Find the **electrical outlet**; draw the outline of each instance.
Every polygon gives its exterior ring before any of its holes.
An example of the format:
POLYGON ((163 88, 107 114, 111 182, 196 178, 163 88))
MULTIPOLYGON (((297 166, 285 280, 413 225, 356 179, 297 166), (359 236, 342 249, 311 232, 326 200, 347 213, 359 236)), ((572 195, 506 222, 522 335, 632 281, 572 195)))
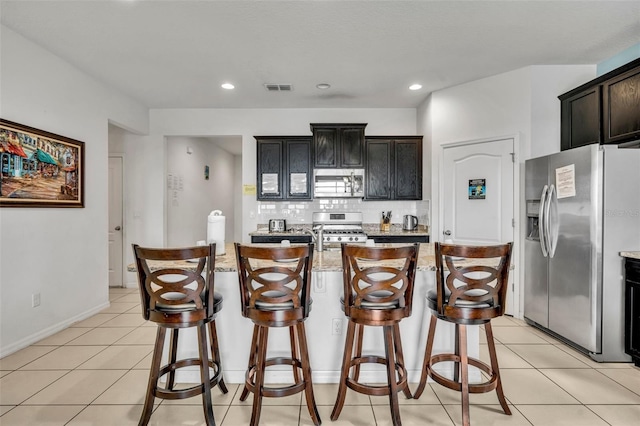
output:
POLYGON ((40 306, 41 300, 41 298, 40 293, 36 293, 32 294, 32 307, 34 308, 40 306))
POLYGON ((340 335, 342 334, 343 326, 343 320, 340 318, 334 318, 332 321, 332 335, 340 335))
POLYGON ((317 274, 312 277, 314 292, 317 293, 325 293, 326 291, 325 281, 323 276, 322 275, 324 274, 317 274))

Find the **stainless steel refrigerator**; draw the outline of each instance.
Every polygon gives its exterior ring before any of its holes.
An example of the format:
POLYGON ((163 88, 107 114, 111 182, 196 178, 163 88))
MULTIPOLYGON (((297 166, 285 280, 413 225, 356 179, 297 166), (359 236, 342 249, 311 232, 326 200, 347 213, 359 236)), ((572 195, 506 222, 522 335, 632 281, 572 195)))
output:
POLYGON ((524 315, 527 322, 558 337, 601 362, 631 361, 624 351, 624 303, 623 260, 619 255, 619 251, 640 251, 640 149, 620 149, 615 146, 591 145, 525 161, 525 189, 526 207, 524 283, 524 315))

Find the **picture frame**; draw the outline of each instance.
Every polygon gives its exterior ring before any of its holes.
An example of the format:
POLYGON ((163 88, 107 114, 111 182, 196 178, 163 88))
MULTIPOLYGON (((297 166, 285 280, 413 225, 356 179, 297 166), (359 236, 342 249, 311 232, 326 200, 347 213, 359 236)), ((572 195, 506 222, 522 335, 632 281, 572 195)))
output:
POLYGON ((84 176, 85 146, 83 142, 6 120, 0 118, 0 207, 84 207, 84 176))

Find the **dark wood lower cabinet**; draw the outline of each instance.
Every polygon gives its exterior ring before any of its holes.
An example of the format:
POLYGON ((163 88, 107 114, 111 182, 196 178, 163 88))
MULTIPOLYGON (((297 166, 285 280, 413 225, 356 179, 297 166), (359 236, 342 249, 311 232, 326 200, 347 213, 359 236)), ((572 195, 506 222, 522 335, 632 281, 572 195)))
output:
POLYGON ((372 235, 367 238, 373 239, 375 243, 401 243, 405 244, 418 243, 429 243, 429 235, 372 235))
POLYGON ((625 264, 625 352, 631 356, 636 366, 640 367, 640 260, 627 258, 625 264))
POLYGON ((288 240, 292 243, 311 243, 311 235, 283 235, 255 235, 251 236, 251 243, 281 243, 282 240, 288 240))

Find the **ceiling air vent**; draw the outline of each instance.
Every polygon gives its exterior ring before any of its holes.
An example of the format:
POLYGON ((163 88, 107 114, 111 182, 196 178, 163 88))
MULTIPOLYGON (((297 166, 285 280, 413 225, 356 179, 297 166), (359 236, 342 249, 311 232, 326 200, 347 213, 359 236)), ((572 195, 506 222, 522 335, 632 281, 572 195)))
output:
POLYGON ((274 91, 272 92, 279 91, 292 91, 292 85, 290 84, 264 84, 265 88, 269 91, 274 91))

